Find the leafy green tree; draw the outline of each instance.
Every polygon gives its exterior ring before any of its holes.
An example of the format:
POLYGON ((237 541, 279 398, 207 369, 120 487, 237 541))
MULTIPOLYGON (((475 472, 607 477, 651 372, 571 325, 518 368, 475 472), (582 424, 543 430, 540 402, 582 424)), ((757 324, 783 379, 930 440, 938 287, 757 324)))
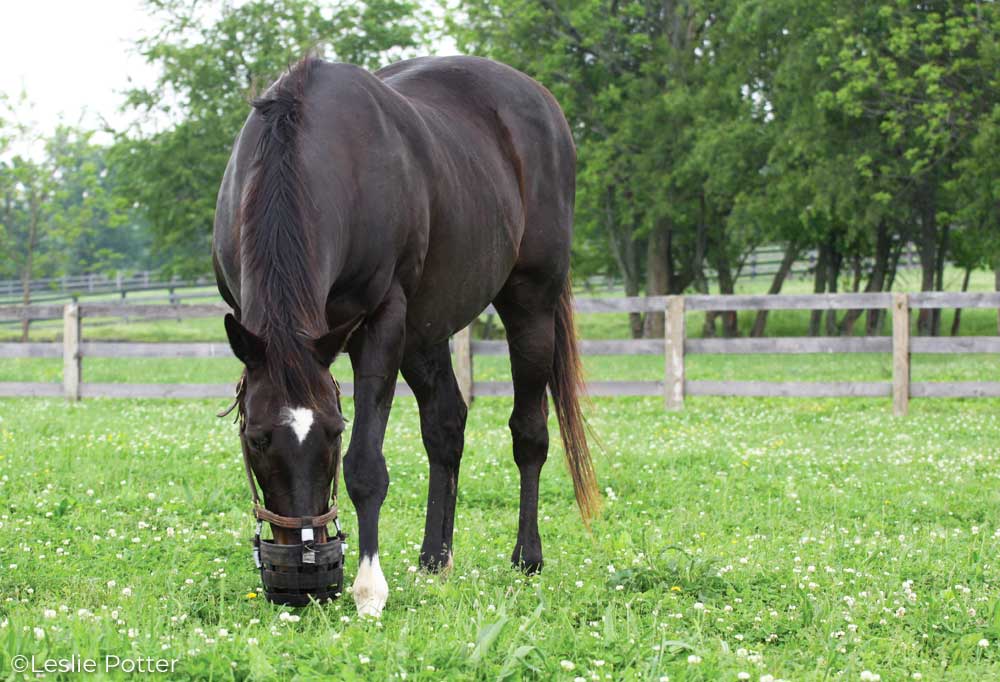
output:
MULTIPOLYGON (((829 23, 817 32, 823 48, 820 64, 830 75, 830 87, 818 93, 821 105, 847 122, 878 130, 867 153, 853 153, 856 174, 872 182, 851 213, 857 215, 870 206, 883 206, 904 214, 913 230, 901 230, 901 238, 915 240, 921 257, 923 290, 942 289, 945 263, 959 215, 953 181, 970 149, 984 116, 996 101, 995 64, 998 13, 993 3, 914 2, 899 0, 889 3, 838 3, 829 23)), ((938 333, 939 311, 922 311, 918 327, 922 333, 938 333)))
MULTIPOLYGON (((727 30, 728 4, 691 1, 650 2, 607 0, 581 0, 565 3, 525 0, 462 0, 459 4, 464 22, 451 24, 464 50, 493 56, 533 75, 552 90, 570 120, 578 147, 577 232, 583 243, 597 243, 614 257, 584 261, 584 267, 616 265, 629 295, 679 293, 690 287, 708 291, 708 266, 716 272, 720 290, 732 294, 745 255, 767 234, 733 221, 734 209, 760 188, 771 136, 767 113, 757 96, 751 65, 761 60, 755 48, 727 30)), ((663 335, 663 314, 649 314, 643 322, 633 315, 632 334, 663 335)), ((725 332, 736 333, 735 314, 726 316, 725 332)))
POLYGON ((186 275, 209 272, 211 231, 217 191, 235 137, 249 112, 249 100, 308 51, 372 68, 422 46, 426 20, 414 0, 370 0, 366 2, 313 2, 306 0, 252 0, 248 2, 192 3, 185 0, 148 0, 149 9, 163 22, 159 32, 137 42, 143 56, 162 72, 154 87, 129 92, 128 106, 147 115, 145 124, 119 134, 113 160, 124 182, 123 196, 144 209, 154 237, 154 250, 167 269, 186 275))

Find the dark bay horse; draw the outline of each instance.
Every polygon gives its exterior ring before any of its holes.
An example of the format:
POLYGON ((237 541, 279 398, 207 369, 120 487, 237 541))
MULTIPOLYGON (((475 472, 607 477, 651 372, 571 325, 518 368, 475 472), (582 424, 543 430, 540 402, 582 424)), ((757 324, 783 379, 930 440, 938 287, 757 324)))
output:
MULTIPOLYGON (((578 504, 586 522, 600 502, 578 401, 581 376, 572 316, 569 264, 575 187, 575 150, 565 118, 551 94, 531 78, 502 64, 470 56, 404 60, 372 74, 358 67, 308 58, 295 65, 257 100, 235 144, 218 196, 213 255, 219 290, 235 313, 225 321, 230 345, 246 368, 244 445, 268 510, 289 517, 315 516, 326 510, 344 423, 329 366, 345 347, 354 369, 355 424, 343 465, 346 487, 357 512, 360 564, 353 591, 360 614, 380 615, 389 591, 378 562, 378 520, 389 482, 382 443, 399 370, 416 396, 430 469, 426 525, 419 563, 431 571, 451 566, 457 485, 467 411, 452 370, 448 340, 492 302, 502 319, 509 343, 515 398, 510 421, 514 459, 520 471, 520 515, 512 563, 531 573, 543 564, 537 517, 539 475, 549 449, 547 388, 552 395, 578 504)), ((298 532, 274 526, 276 542, 294 543, 298 532)))

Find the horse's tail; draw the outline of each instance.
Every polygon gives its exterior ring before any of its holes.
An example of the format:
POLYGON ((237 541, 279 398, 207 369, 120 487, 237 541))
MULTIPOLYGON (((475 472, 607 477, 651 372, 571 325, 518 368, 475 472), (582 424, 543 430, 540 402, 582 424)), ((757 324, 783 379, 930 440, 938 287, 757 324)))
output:
POLYGON ((564 445, 566 460, 573 483, 575 495, 584 523, 589 526, 589 521, 600 511, 600 497, 585 431, 585 423, 580 404, 580 397, 584 390, 582 368, 575 334, 571 283, 568 277, 558 303, 555 318, 554 368, 550 388, 564 445))

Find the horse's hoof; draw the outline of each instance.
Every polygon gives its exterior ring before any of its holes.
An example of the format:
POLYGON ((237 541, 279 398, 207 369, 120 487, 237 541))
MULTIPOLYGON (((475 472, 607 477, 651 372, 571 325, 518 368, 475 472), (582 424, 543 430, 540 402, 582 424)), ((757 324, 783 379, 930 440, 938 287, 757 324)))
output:
POLYGON ((388 586, 379 564, 378 556, 376 553, 372 558, 365 557, 361 560, 358 573, 352 590, 357 609, 358 615, 377 618, 381 616, 388 597, 388 586))
POLYGON ((440 574, 447 573, 453 567, 453 556, 451 551, 444 550, 440 552, 421 552, 419 561, 421 568, 431 573, 436 573, 440 574))
POLYGON ((540 553, 534 556, 530 553, 523 550, 519 544, 515 549, 512 555, 512 566, 530 576, 540 573, 543 567, 544 562, 540 553))

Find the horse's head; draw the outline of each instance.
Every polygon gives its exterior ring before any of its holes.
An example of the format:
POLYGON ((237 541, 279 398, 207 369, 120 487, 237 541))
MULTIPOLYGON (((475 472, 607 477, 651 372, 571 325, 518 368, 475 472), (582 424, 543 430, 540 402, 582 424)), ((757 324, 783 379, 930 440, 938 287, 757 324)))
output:
MULTIPOLYGON (((232 350, 246 368, 240 401, 243 423, 240 435, 247 460, 263 493, 263 506, 272 514, 293 519, 321 516, 329 510, 332 485, 341 448, 341 436, 345 426, 340 407, 339 389, 330 372, 330 366, 354 325, 348 325, 315 339, 298 341, 296 347, 268 342, 245 327, 231 315, 226 315, 225 326, 232 350)), ((290 545, 302 542, 301 531, 272 522, 273 537, 277 544, 290 545)), ((315 542, 326 542, 326 528, 316 528, 315 542)))

